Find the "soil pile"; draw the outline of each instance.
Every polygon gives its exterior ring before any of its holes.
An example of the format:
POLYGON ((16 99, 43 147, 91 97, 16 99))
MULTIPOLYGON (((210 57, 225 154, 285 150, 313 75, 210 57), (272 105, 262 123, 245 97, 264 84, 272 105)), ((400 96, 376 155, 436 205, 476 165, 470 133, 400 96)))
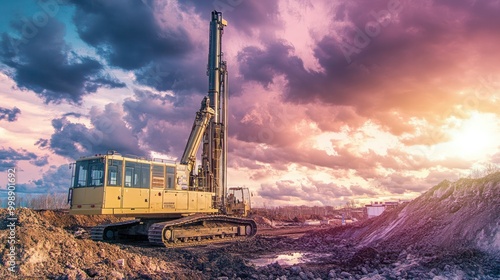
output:
POLYGON ((266 228, 273 228, 274 226, 273 222, 267 218, 262 216, 253 216, 252 218, 257 224, 259 229, 266 228))
POLYGON ((334 258, 330 260, 340 266, 352 267, 355 271, 375 269, 387 270, 383 277, 414 277, 433 278, 435 274, 448 278, 464 278, 495 279, 500 276, 500 173, 495 173, 480 179, 462 179, 455 182, 444 181, 411 202, 385 212, 380 216, 355 225, 334 228, 309 234, 300 240, 309 247, 316 246, 318 252, 334 252, 343 254, 344 262, 340 262, 334 258))
POLYGON ((378 246, 391 246, 397 248, 413 246, 424 249, 434 247, 438 250, 444 250, 477 249, 495 255, 500 255, 500 172, 480 179, 462 179, 456 182, 444 181, 407 205, 398 213, 397 217, 384 226, 378 226, 365 237, 361 245, 378 246))
POLYGON ((0 279, 183 279, 211 279, 222 277, 245 279, 256 273, 256 269, 240 256, 235 255, 224 249, 224 245, 208 247, 181 249, 172 249, 152 246, 146 241, 122 244, 113 244, 102 242, 97 242, 90 240, 87 232, 89 228, 98 224, 121 221, 123 219, 106 216, 71 216, 67 213, 62 211, 36 211, 29 209, 23 208, 16 210, 18 221, 16 225, 16 269, 14 273, 8 270, 9 250, 8 238, 10 231, 7 226, 9 222, 6 218, 10 217, 6 209, 0 209, 0 228, 1 256, 0 279))
POLYGON ((35 210, 35 213, 38 213, 42 219, 44 219, 49 222, 54 226, 66 229, 86 228, 90 228, 100 224, 118 222, 128 220, 133 218, 120 218, 109 215, 91 215, 87 216, 81 215, 69 215, 66 210, 35 210))
POLYGON ((401 205, 395 209, 387 211, 380 216, 356 225, 332 229, 325 233, 334 236, 355 241, 361 248, 366 246, 400 250, 410 247, 420 248, 424 250, 431 249, 439 250, 462 249, 477 249, 493 255, 500 255, 500 173, 496 173, 480 179, 462 179, 455 182, 444 181, 409 203, 401 205))
POLYGON ((91 277, 109 277, 106 279, 121 279, 125 277, 140 277, 146 275, 165 277, 172 275, 174 269, 179 270, 175 263, 171 263, 146 256, 127 252, 116 245, 92 241, 88 239, 80 239, 72 232, 71 228, 77 226, 89 226, 100 221, 110 221, 105 217, 73 217, 66 214, 50 211, 35 211, 28 209, 20 209, 16 210, 18 221, 16 229, 16 260, 17 266, 14 274, 7 270, 9 248, 7 240, 10 231, 7 227, 8 221, 8 212, 2 208, 0 215, 2 222, 0 226, 0 242, 2 242, 2 267, 0 271, 0 278, 9 279, 16 275, 19 279, 36 278, 84 279, 91 277))

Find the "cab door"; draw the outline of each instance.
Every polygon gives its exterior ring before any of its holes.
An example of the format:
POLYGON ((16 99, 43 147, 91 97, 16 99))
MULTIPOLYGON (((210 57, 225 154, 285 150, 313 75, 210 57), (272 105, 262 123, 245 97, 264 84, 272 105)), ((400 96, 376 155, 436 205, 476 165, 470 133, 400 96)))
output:
POLYGON ((123 160, 109 159, 106 166, 106 180, 104 200, 104 204, 103 208, 112 209, 118 209, 122 207, 123 178, 123 160))
POLYGON ((122 202, 122 208, 149 208, 150 192, 150 164, 141 163, 137 162, 127 162, 125 167, 124 184, 122 202))

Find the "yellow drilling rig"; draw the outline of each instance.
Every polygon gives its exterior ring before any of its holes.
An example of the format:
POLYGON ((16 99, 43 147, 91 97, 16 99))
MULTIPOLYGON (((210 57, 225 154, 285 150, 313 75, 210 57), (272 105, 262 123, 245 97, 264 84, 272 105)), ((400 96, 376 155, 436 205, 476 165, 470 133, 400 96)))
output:
POLYGON ((254 220, 246 218, 250 210, 250 200, 249 189, 240 187, 227 188, 227 143, 228 75, 226 62, 222 60, 222 34, 227 22, 222 16, 221 12, 213 11, 211 15, 209 43, 208 68, 209 86, 208 94, 201 103, 201 108, 197 113, 183 155, 179 163, 162 160, 148 160, 141 158, 125 156, 111 150, 105 154, 79 158, 73 165, 72 184, 69 190, 70 215, 92 215, 101 214, 136 218, 127 221, 96 226, 91 231, 91 239, 96 240, 111 241, 129 239, 148 239, 150 243, 169 247, 194 245, 246 238, 254 236, 258 230, 254 220), (202 155, 201 164, 196 168, 196 154, 202 144, 202 155))

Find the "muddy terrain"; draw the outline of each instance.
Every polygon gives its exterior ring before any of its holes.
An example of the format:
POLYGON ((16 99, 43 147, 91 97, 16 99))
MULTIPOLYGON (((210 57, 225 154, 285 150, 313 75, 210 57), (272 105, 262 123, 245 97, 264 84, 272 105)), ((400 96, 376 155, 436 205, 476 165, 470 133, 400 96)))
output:
POLYGON ((24 279, 28 278, 57 279, 496 279, 500 278, 500 172, 477 180, 464 179, 454 182, 444 181, 413 201, 386 212, 378 217, 348 226, 272 228, 259 217, 261 232, 252 240, 190 248, 170 249, 150 246, 147 242, 112 244, 92 241, 88 237, 88 229, 98 224, 121 220, 116 218, 100 216, 70 216, 62 211, 35 211, 28 209, 17 209, 15 272, 9 272, 8 213, 5 209, 1 211, 0 239, 2 247, 0 279, 24 279))

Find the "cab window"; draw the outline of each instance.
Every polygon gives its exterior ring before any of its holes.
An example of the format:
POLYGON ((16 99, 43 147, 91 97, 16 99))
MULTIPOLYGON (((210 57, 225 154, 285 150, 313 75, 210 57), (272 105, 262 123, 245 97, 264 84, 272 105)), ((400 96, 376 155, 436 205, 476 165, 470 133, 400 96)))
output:
POLYGON ((110 159, 109 161, 108 159, 108 180, 107 185, 110 186, 122 186, 122 161, 120 160, 114 160, 110 159))
POLYGON ((75 177, 73 185, 76 188, 82 187, 97 186, 104 186, 104 158, 94 158, 96 159, 83 160, 77 161, 75 169, 75 177))
POLYGON ((125 187, 142 188, 150 188, 150 164, 146 164, 142 163, 126 161, 125 172, 125 187))

